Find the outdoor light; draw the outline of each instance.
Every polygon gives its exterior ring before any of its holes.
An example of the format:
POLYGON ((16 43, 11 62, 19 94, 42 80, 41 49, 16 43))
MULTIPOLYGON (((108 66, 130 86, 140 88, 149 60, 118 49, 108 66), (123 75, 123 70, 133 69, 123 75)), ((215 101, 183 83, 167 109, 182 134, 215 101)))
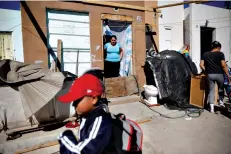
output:
POLYGON ((115 6, 114 11, 119 11, 119 9, 120 8, 116 7, 115 6))

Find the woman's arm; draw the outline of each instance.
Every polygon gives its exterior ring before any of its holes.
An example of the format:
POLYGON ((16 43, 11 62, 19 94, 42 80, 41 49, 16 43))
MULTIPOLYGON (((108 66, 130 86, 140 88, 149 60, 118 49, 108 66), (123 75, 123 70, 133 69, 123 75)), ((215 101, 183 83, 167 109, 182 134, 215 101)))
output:
POLYGON ((221 60, 221 65, 223 70, 227 76, 229 81, 230 84, 230 77, 227 66, 225 62, 225 60, 221 60))
POLYGON ((201 60, 200 64, 200 68, 204 71, 202 72, 205 72, 204 60, 201 60))
POLYGON ((123 56, 123 50, 120 46, 120 60, 122 60, 123 56))
POLYGON ((107 42, 104 46, 104 53, 103 51, 104 55, 104 59, 106 59, 107 55, 107 50, 108 44, 107 42))
POLYGON ((221 51, 220 54, 221 52, 220 57, 221 65, 223 70, 228 78, 229 84, 231 82, 230 79, 230 75, 229 74, 227 65, 225 61, 225 56, 221 51))

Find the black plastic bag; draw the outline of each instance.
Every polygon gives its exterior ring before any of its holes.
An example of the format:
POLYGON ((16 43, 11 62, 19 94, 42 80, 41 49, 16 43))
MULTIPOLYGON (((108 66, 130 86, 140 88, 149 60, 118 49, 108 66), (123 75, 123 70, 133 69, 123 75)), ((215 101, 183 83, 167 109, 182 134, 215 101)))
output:
POLYGON ((191 60, 191 59, 185 57, 181 54, 175 51, 173 51, 165 50, 156 55, 152 57, 148 57, 147 60, 153 72, 155 83, 159 91, 159 98, 166 103, 173 103, 178 105, 179 106, 185 106, 190 103, 189 102, 190 90, 190 86, 191 78, 192 74, 197 74, 197 69, 195 65, 191 60))

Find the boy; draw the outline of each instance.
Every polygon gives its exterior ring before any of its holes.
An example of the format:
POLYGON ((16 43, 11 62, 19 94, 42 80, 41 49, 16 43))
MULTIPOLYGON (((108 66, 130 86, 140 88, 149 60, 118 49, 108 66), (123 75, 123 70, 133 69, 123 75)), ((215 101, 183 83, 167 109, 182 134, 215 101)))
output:
POLYGON ((59 137, 60 149, 60 153, 71 154, 104 154, 111 153, 108 151, 113 151, 113 145, 110 144, 112 136, 112 120, 109 114, 107 114, 101 106, 100 108, 100 98, 104 90, 100 80, 96 77, 90 74, 85 74, 79 78, 74 81, 68 93, 63 96, 59 97, 59 101, 65 103, 69 103, 73 101, 73 105, 75 108, 76 112, 80 117, 80 126, 79 128, 78 141, 75 137, 72 131, 68 130, 63 132, 59 137))

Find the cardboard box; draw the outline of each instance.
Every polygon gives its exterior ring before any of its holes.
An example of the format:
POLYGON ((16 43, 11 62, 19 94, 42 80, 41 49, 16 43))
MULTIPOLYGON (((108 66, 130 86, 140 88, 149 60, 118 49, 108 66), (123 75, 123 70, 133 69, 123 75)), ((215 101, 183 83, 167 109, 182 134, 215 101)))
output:
MULTIPOLYGON (((199 76, 194 76, 191 78, 190 95, 190 104, 201 108, 204 108, 205 106, 208 102, 208 88, 206 78, 204 75, 197 75, 199 76)), ((218 94, 218 87, 216 83, 215 89, 215 93, 214 104, 218 104, 219 95, 218 94)))
POLYGON ((205 100, 205 91, 206 83, 205 76, 197 75, 199 76, 195 76, 191 77, 190 95, 190 104, 196 106, 200 108, 204 108, 205 100))

